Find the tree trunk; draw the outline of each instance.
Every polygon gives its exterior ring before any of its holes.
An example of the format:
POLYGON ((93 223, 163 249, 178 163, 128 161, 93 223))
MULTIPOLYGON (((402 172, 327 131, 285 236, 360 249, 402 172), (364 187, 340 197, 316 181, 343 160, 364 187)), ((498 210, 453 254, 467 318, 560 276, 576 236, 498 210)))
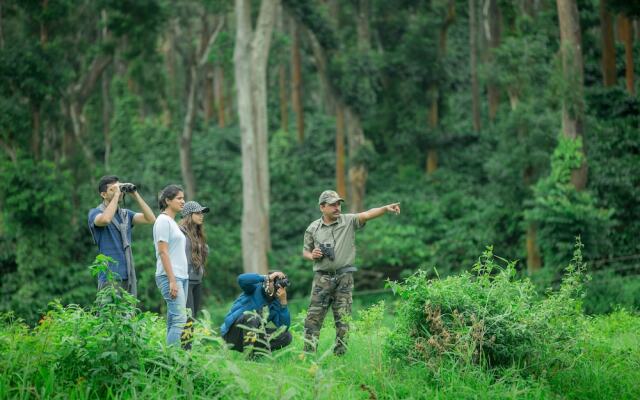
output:
POLYGON ((600 18, 602 42, 602 67, 603 83, 605 87, 610 87, 615 85, 617 79, 616 62, 615 46, 612 17, 607 8, 606 0, 600 0, 600 18))
MULTIPOLYGON (((110 171, 110 157, 111 149, 110 126, 110 98, 109 93, 110 79, 105 72, 101 79, 102 110, 102 122, 104 145, 104 166, 106 171, 110 171)), ((107 23, 107 14, 105 9, 101 10, 101 15, 103 26, 101 34, 103 42, 106 42, 108 38, 107 23)))
POLYGON ((625 49, 625 76, 627 89, 633 96, 635 93, 634 75, 633 52, 633 28, 630 18, 624 15, 620 15, 618 20, 620 32, 620 39, 623 41, 625 49))
MULTIPOLYGON (((447 7, 447 13, 443 22, 440 28, 439 37, 438 58, 441 63, 446 55, 446 49, 448 29, 455 19, 455 0, 449 0, 447 7)), ((431 99, 431 104, 428 113, 429 126, 432 134, 435 134, 439 128, 439 108, 438 104, 440 95, 440 90, 436 85, 432 85, 428 90, 428 94, 431 99)), ((436 146, 432 143, 427 150, 426 172, 430 175, 438 169, 438 156, 436 146)))
MULTIPOLYGON (((279 91, 280 111, 280 129, 285 132, 288 131, 289 122, 288 115, 288 106, 287 72, 286 63, 281 59, 278 66, 279 91)), ((278 31, 285 35, 286 33, 285 15, 281 5, 278 11, 278 31)))
POLYGON ((195 114, 195 108, 196 88, 198 80, 197 68, 194 61, 189 67, 189 86, 187 98, 187 107, 183 123, 183 127, 179 142, 179 149, 181 172, 182 180, 185 187, 185 194, 188 200, 193 200, 196 196, 196 184, 191 162, 191 149, 193 125, 195 114))
POLYGON ((342 198, 347 199, 347 194, 345 178, 345 122, 344 107, 340 105, 336 107, 336 136, 335 140, 336 162, 336 190, 342 198))
POLYGON ((362 160, 360 152, 365 144, 366 140, 361 124, 360 116, 347 106, 345 109, 345 123, 347 130, 348 143, 350 151, 349 175, 350 189, 349 197, 350 201, 349 206, 350 212, 355 213, 364 211, 364 202, 368 172, 366 166, 362 160))
POLYGON ((204 90, 203 99, 204 117, 205 125, 208 125, 210 120, 212 119, 215 113, 214 112, 215 99, 214 98, 214 85, 213 68, 210 64, 206 64, 203 78, 203 82, 204 90))
MULTIPOLYGON (((560 28, 561 44, 561 52, 564 78, 568 85, 568 90, 563 97, 562 128, 564 136, 573 139, 583 138, 583 120, 584 116, 583 95, 583 62, 581 48, 581 38, 578 9, 575 0, 557 0, 558 15, 560 28)), ((587 162, 583 150, 583 162, 581 166, 572 172, 571 180, 576 189, 580 191, 586 187, 587 177, 587 162)))
POLYGON ((217 112, 218 124, 220 128, 224 128, 226 124, 226 106, 224 90, 225 85, 224 80, 224 69, 222 65, 216 64, 214 68, 214 89, 215 101, 217 112))
POLYGON ((358 49, 365 52, 370 50, 371 46, 370 19, 371 8, 369 0, 359 0, 358 3, 357 17, 357 21, 358 49))
POLYGON ((302 143, 304 140, 304 121, 302 95, 301 63, 300 46, 300 39, 299 30, 296 21, 292 21, 291 26, 292 46, 291 44, 292 85, 292 103, 293 109, 296 115, 296 122, 298 143, 302 143))
MULTIPOLYGON (((492 62, 493 58, 493 50, 500 46, 501 38, 501 13, 498 4, 498 0, 488 0, 488 7, 486 10, 486 18, 488 22, 488 27, 484 30, 487 33, 489 45, 489 57, 492 62)), ((500 89, 496 83, 491 79, 487 85, 488 107, 488 116, 490 121, 493 121, 496 117, 500 102, 500 89)))
POLYGON ((475 132, 479 132, 481 128, 480 109, 480 102, 478 81, 477 68, 477 50, 476 29, 477 31, 476 22, 476 9, 475 0, 469 0, 469 32, 470 58, 470 62, 472 94, 472 109, 473 127, 475 132))
POLYGON ((266 92, 266 69, 278 0, 262 0, 256 31, 252 33, 250 0, 235 0, 236 18, 236 40, 234 52, 234 59, 242 149, 243 206, 242 227, 243 268, 245 272, 267 273, 268 269, 267 253, 270 247, 269 226, 269 195, 268 144, 266 92))
POLYGON ((4 43, 3 24, 2 3, 2 1, 0 0, 0 1, 0 49, 3 49, 4 47, 4 43))
POLYGON ((189 75, 187 81, 188 86, 186 99, 187 105, 183 123, 183 127, 179 142, 180 148, 180 158, 181 172, 187 199, 194 199, 196 196, 196 184, 193 172, 191 158, 191 150, 193 126, 196 112, 196 101, 198 97, 200 79, 206 67, 209 53, 216 39, 224 24, 224 20, 220 20, 215 30, 211 34, 208 26, 206 10, 202 17, 202 27, 199 44, 189 57, 188 71, 189 75))
POLYGON ((32 106, 32 126, 31 147, 31 151, 33 156, 35 160, 40 160, 40 154, 41 132, 41 114, 39 106, 32 106))
POLYGON ((537 243, 537 227, 535 223, 529 222, 527 229, 526 241, 527 253, 527 271, 529 275, 533 274, 540 270, 542 265, 542 261, 541 257, 537 243))

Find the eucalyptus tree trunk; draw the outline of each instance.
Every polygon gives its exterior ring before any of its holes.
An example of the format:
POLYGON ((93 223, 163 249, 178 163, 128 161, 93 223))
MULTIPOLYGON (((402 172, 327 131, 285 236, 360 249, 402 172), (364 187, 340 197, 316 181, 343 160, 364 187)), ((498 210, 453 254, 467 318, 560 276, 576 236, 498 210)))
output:
POLYGON ((345 119, 344 106, 340 105, 339 107, 336 107, 336 136, 335 141, 336 163, 336 190, 342 198, 347 199, 347 192, 345 178, 345 119))
POLYGON ((296 117, 296 126, 298 143, 302 143, 304 140, 304 115, 302 95, 302 73, 300 47, 300 39, 299 28, 296 22, 292 20, 291 27, 291 35, 292 39, 291 44, 291 62, 292 84, 292 104, 296 117))
MULTIPOLYGON (((336 167, 335 171, 336 175, 336 190, 341 197, 351 202, 347 195, 347 189, 345 171, 345 135, 346 107, 328 76, 327 55, 313 32, 307 31, 319 77, 325 105, 328 112, 335 112, 336 116, 336 134, 335 141, 336 167)), ((334 17, 337 13, 337 5, 331 9, 334 11, 334 17)))
POLYGON ((226 125, 226 103, 224 90, 225 86, 224 67, 219 63, 214 66, 214 95, 217 112, 218 126, 223 129, 226 125))
MULTIPOLYGON (((286 64, 283 59, 280 59, 278 65, 278 80, 279 96, 280 118, 280 129, 285 132, 288 131, 289 120, 288 113, 288 93, 287 69, 286 64)), ((281 34, 286 35, 286 27, 287 25, 285 20, 286 16, 281 5, 278 7, 277 22, 277 29, 281 34)))
POLYGON ((262 0, 255 33, 251 21, 251 0, 235 0, 236 38, 234 53, 234 63, 238 100, 238 112, 240 124, 242 151, 243 209, 241 234, 242 238, 243 268, 245 272, 255 272, 265 274, 268 270, 267 253, 270 249, 269 214, 269 190, 267 111, 266 70, 272 33, 279 0, 262 0))
POLYGON ((635 94, 634 74, 633 51, 633 26, 629 17, 625 15, 620 15, 618 19, 620 39, 622 40, 625 50, 625 74, 626 86, 629 93, 633 95, 635 94))
POLYGON ((186 111, 184 116, 182 132, 179 141, 179 149, 181 172, 187 198, 193 200, 196 196, 196 185, 191 160, 191 148, 193 132, 193 127, 196 111, 196 101, 198 94, 201 90, 200 85, 201 77, 204 72, 209 53, 223 26, 224 20, 221 19, 217 21, 216 28, 211 32, 209 32, 206 11, 201 18, 202 22, 200 40, 198 45, 188 58, 189 62, 187 66, 189 75, 187 80, 188 86, 186 102, 186 111))
POLYGON ((470 60, 472 103, 472 113, 473 127, 475 132, 479 132, 481 128, 480 109, 480 101, 477 68, 477 42, 476 33, 477 29, 476 14, 476 4, 475 0, 469 0, 469 36, 470 56, 470 60))
MULTIPOLYGON (((568 89, 563 97, 562 118, 562 130, 565 137, 576 140, 583 137, 583 121, 584 117, 583 92, 583 61, 581 47, 581 37, 578 10, 576 0, 557 0, 557 5, 560 28, 562 65, 564 78, 568 89)), ((572 171, 571 181, 577 190, 582 190, 586 187, 587 179, 587 162, 583 150, 583 161, 580 167, 572 171)))
POLYGON ((602 43, 602 67, 603 83, 605 87, 609 87, 615 85, 617 79, 615 45, 612 16, 607 8, 607 0, 600 0, 600 19, 602 43))
MULTIPOLYGON (((493 50, 500 46, 501 38, 501 23, 502 19, 500 9, 498 5, 498 0, 488 0, 485 14, 488 25, 485 30, 488 37, 489 47, 489 55, 490 59, 493 59, 493 50)), ((488 115, 490 122, 495 119, 500 103, 500 88, 495 82, 491 81, 487 84, 488 110, 488 115)))
MULTIPOLYGON (((431 132, 437 132, 440 124, 440 118, 439 103, 441 94, 440 89, 436 84, 432 84, 428 90, 427 94, 430 99, 430 107, 428 111, 428 121, 431 132)), ((447 10, 445 18, 440 28, 439 35, 438 57, 442 61, 446 55, 446 49, 448 29, 455 19, 455 0, 449 0, 447 6, 447 10)), ((438 166, 438 153, 435 145, 431 144, 427 149, 426 162, 426 170, 427 174, 431 174, 437 170, 438 166)))

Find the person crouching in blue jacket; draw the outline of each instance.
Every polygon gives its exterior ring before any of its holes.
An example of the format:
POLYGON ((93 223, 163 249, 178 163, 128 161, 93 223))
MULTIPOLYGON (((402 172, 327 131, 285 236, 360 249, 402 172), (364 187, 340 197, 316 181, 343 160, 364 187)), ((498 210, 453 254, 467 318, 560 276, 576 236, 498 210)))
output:
POLYGON ((221 334, 224 340, 231 345, 233 350, 243 352, 246 346, 251 345, 255 348, 267 349, 271 351, 282 348, 290 344, 292 340, 291 333, 287 330, 290 326, 290 316, 287 304, 287 297, 286 288, 288 284, 288 280, 285 274, 279 271, 266 275, 262 275, 251 273, 242 274, 238 276, 238 283, 243 292, 234 302, 226 316, 221 327, 221 334), (261 319, 255 314, 262 315, 263 307, 268 307, 268 315, 265 328, 261 328, 261 319), (285 330, 281 332, 281 326, 286 326, 285 330), (242 328, 241 326, 247 327, 252 329, 242 328))

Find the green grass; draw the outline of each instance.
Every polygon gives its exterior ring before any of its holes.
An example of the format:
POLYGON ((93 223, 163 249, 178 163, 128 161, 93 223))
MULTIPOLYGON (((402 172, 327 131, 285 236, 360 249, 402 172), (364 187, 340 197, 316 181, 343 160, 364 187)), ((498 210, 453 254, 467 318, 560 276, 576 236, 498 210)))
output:
MULTIPOLYGON (((377 313, 354 313, 349 352, 340 359, 332 355, 331 348, 335 333, 332 318, 328 317, 322 330, 318 354, 311 356, 302 353, 302 314, 296 314, 293 319, 294 342, 290 347, 257 360, 248 360, 245 355, 223 349, 218 338, 201 327, 199 339, 191 352, 163 348, 165 321, 150 314, 142 314, 147 323, 138 326, 151 330, 144 335, 148 340, 135 366, 116 378, 93 375, 90 369, 74 369, 74 358, 64 352, 75 348, 74 333, 83 331, 80 326, 92 317, 77 311, 73 318, 65 314, 46 328, 30 329, 15 322, 5 321, 0 327, 0 348, 3 358, 0 368, 0 398, 22 399, 41 398, 164 398, 287 399, 547 399, 640 399, 640 316, 624 311, 590 319, 579 338, 581 354, 571 367, 556 371, 546 371, 540 376, 525 375, 517 367, 489 370, 476 365, 455 365, 447 362, 435 371, 422 364, 414 364, 387 358, 382 351, 385 338, 394 325, 391 307, 386 307, 384 317, 378 307, 377 313)), ((96 348, 96 357, 105 356, 96 348)))

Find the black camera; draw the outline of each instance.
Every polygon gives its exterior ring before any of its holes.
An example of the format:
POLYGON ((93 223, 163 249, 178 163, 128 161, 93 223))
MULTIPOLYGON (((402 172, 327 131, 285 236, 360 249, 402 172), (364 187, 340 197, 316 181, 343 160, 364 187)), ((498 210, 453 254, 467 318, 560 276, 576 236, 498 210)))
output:
POLYGON ((135 185, 132 183, 121 183, 119 184, 121 192, 126 193, 132 193, 136 191, 137 190, 136 185, 135 185))
POLYGON ((280 288, 285 288, 289 286, 289 281, 287 277, 285 276, 286 277, 279 278, 275 278, 274 281, 274 291, 278 290, 280 288))
POLYGON ((325 244, 321 243, 320 244, 320 249, 322 253, 323 257, 326 257, 330 259, 328 260, 334 261, 335 257, 334 249, 330 243, 325 244))

